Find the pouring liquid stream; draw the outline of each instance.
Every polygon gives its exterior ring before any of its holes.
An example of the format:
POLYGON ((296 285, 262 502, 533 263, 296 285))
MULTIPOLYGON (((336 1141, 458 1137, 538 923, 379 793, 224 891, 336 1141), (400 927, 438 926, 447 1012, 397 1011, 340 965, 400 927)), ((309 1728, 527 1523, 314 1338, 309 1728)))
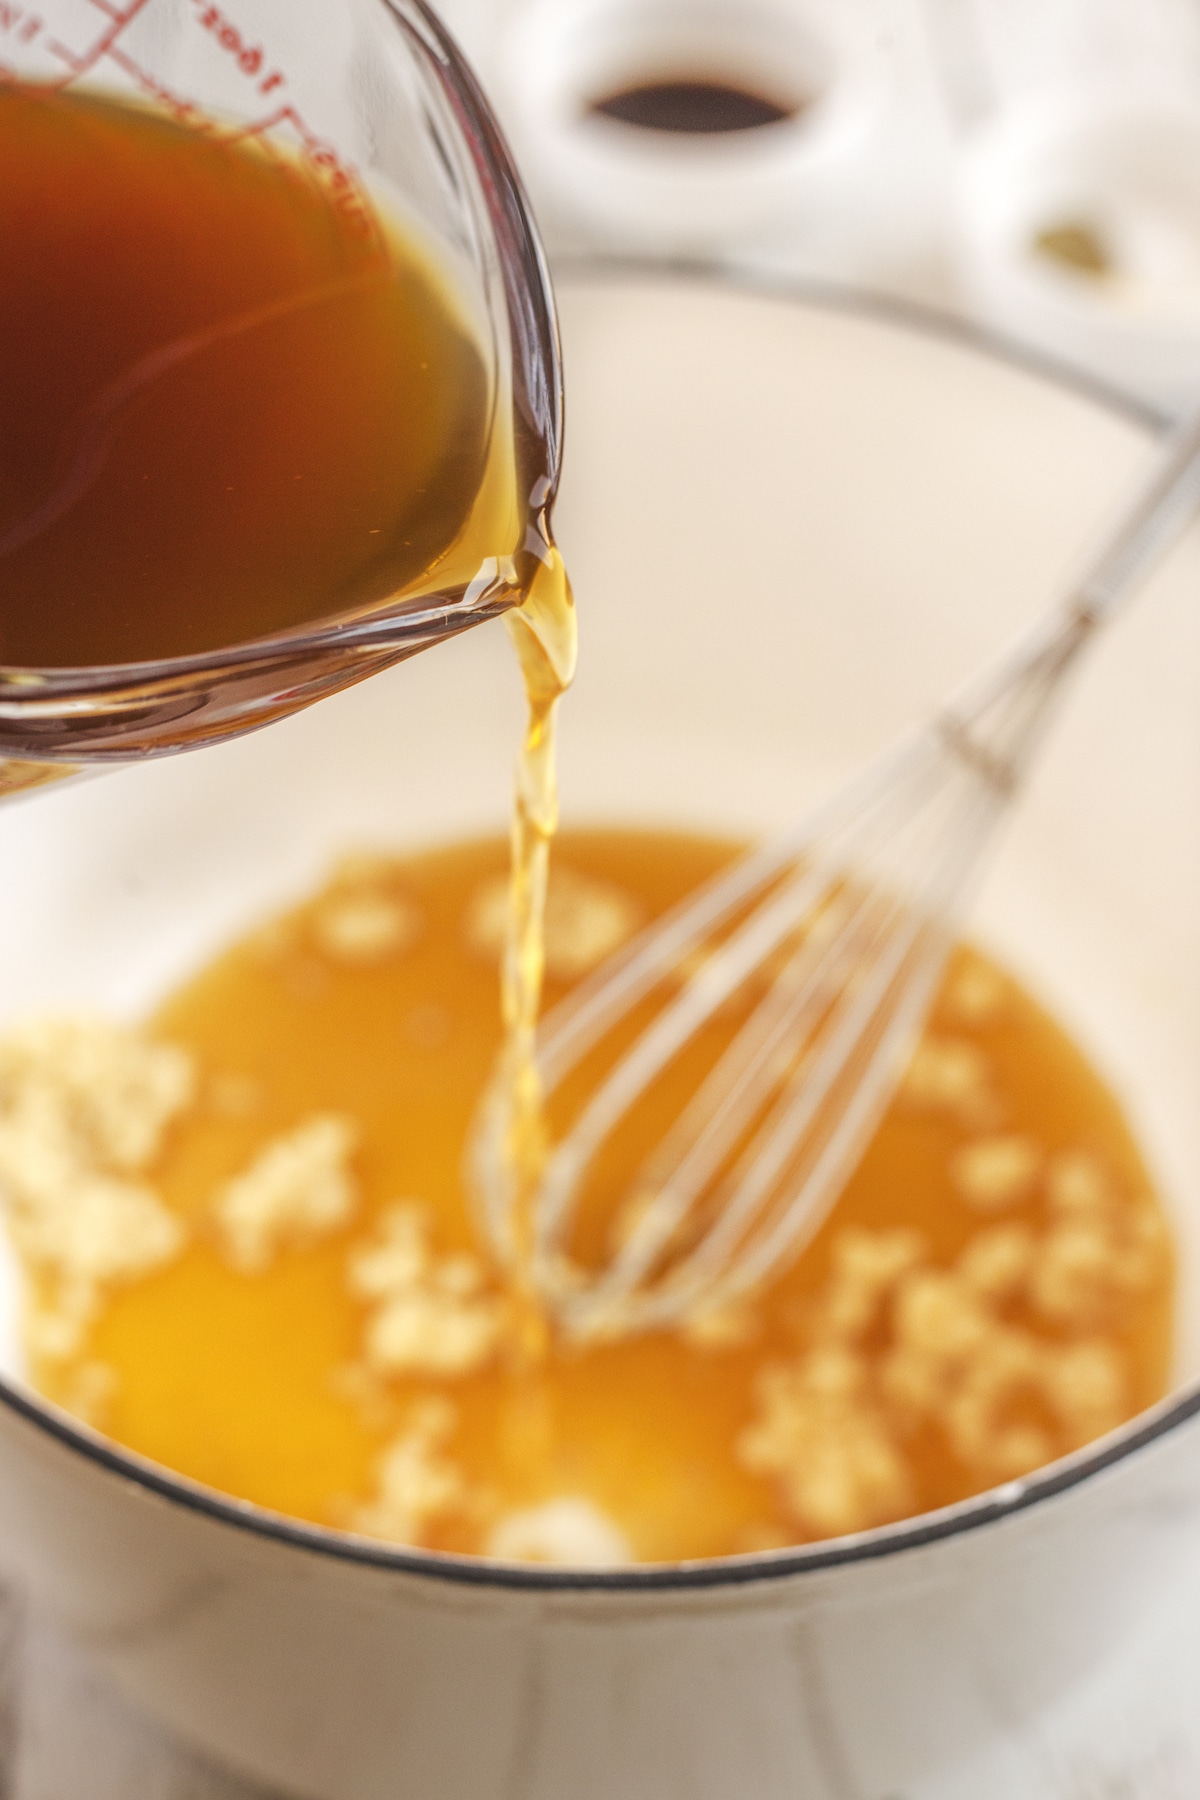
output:
POLYGON ((534 1051, 545 963, 544 922, 550 851, 558 820, 555 729, 558 703, 574 674, 577 645, 574 605, 561 556, 551 547, 522 608, 505 620, 523 672, 528 722, 517 769, 512 824, 512 863, 507 936, 502 967, 502 1011, 505 1039, 491 1103, 502 1110, 505 1122, 498 1139, 514 1201, 508 1268, 519 1317, 518 1338, 524 1358, 533 1363, 544 1355, 550 1334, 534 1280, 535 1206, 547 1150, 542 1088, 534 1051))

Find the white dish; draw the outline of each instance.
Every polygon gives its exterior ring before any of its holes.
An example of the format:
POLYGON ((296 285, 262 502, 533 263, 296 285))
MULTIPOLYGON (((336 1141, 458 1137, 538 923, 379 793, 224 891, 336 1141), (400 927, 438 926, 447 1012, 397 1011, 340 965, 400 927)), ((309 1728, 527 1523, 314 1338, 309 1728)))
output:
MULTIPOLYGON (((185 1737, 258 1779, 322 1800, 505 1795, 514 1800, 794 1799, 1049 1800, 1061 1790, 1036 1745, 1044 1721, 1177 1594, 1198 1561, 1200 1164, 1194 1096, 1200 1065, 1200 795, 1200 536, 1192 532, 1142 601, 1097 649, 982 896, 976 926, 1073 1024, 1126 1096, 1174 1209, 1186 1256, 1179 1395, 1149 1419, 1030 1481, 910 1524, 793 1553, 706 1565, 576 1575, 439 1559, 334 1536, 218 1497, 119 1452, 29 1396, 12 1365, 0 1396, 0 1551, 125 1689, 185 1737)), ((582 604, 583 673, 563 717, 566 814, 766 829, 884 741, 1046 604, 1149 450, 1148 422, 947 337, 881 317, 659 278, 564 280, 569 445, 560 526, 582 604)), ((0 814, 1 1017, 79 1003, 136 1011, 252 914, 303 888, 337 849, 362 842, 411 843, 504 824, 520 697, 502 632, 478 631, 253 738, 46 796, 0 814)), ((1139 1793, 1136 1742, 1111 1767, 1139 1793)))
POLYGON ((497 63, 500 100, 522 166, 562 219, 612 245, 637 245, 660 256, 721 251, 808 216, 831 179, 836 183, 860 159, 888 104, 887 81, 873 36, 853 10, 797 0, 707 0, 699 7, 680 7, 675 0, 527 0, 508 16, 497 63), (763 129, 714 134, 635 130, 593 112, 594 104, 629 85, 671 77, 719 80, 800 108, 797 114, 763 129))
POLYGON ((1200 107, 1172 90, 1127 84, 1105 90, 1047 91, 995 115, 969 139, 962 162, 957 223, 959 263, 966 297, 978 319, 1071 365, 1108 380, 1155 404, 1181 413, 1200 399, 1200 107), (1104 275, 1082 274, 1036 250, 1038 234, 1063 227, 1088 230, 1111 265, 1104 275))

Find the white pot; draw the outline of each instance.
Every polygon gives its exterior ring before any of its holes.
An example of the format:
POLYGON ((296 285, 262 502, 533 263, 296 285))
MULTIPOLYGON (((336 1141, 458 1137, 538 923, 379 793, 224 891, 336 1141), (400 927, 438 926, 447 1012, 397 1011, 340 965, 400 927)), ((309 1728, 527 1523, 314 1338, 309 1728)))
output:
MULTIPOLYGON (((0 1391, 0 1554, 128 1692, 193 1743, 255 1778, 315 1800, 799 1800, 1048 1800, 1064 1790, 1037 1748, 1051 1719, 1165 1611, 1200 1565, 1196 1274, 1200 1176, 1194 1096, 1200 1061, 1200 845, 1196 789, 1200 760, 1200 544, 1194 535, 1095 653, 982 895, 975 928, 1043 991, 1121 1088, 1174 1211, 1183 1249, 1184 1317, 1177 1396, 1152 1416, 1044 1475, 912 1524, 775 1557, 577 1577, 392 1551, 239 1506, 125 1455, 36 1401, 15 1376, 0 1391)), ((766 828, 892 734, 1045 603, 1148 452, 1147 424, 945 338, 881 319, 670 281, 567 281, 562 295, 571 411, 561 533, 581 598, 584 672, 563 718, 567 816, 766 828)), ((252 914, 303 888, 337 849, 501 827, 520 710, 504 634, 489 628, 245 741, 64 790, 0 814, 3 1014, 73 1002, 136 1009, 252 914)), ((1141 1794, 1137 1744, 1108 1768, 1141 1794)))

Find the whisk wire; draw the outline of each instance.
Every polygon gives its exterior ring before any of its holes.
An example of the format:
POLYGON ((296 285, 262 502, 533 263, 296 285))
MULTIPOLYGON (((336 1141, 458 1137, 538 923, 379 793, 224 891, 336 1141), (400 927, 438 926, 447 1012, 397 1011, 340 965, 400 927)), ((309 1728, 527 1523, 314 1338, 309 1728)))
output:
MULTIPOLYGON (((769 1221, 729 1268, 726 1293, 744 1293, 805 1246, 826 1218, 893 1092, 894 1078, 922 1022, 939 979, 953 935, 950 906, 957 893, 952 885, 940 903, 931 900, 925 913, 914 913, 854 1008, 838 1022, 839 1039, 821 1048, 829 1070, 821 1084, 825 1123, 806 1140, 802 1136, 819 1111, 806 1102, 809 1072, 798 1072, 791 1089, 790 1107, 784 1114, 787 1147, 799 1150, 803 1177, 792 1176, 790 1197, 783 1195, 774 1226, 769 1221), (844 1103, 837 1105, 837 1089, 847 1089, 844 1103)), ((718 1292, 717 1268, 729 1251, 721 1236, 723 1214, 697 1258, 696 1269, 718 1292)))
POLYGON ((951 933, 945 915, 972 866, 976 836, 987 831, 1003 796, 972 779, 951 784, 964 830, 946 834, 943 859, 925 863, 914 893, 903 895, 895 886, 865 887, 840 871, 843 916, 836 932, 816 951, 805 941, 634 1183, 633 1193, 649 1197, 635 1230, 599 1281, 572 1294, 565 1310, 573 1330, 643 1326, 675 1314, 702 1296, 711 1307, 753 1286, 816 1232, 848 1173, 847 1161, 891 1093, 891 1065, 907 1048, 941 970, 951 933), (636 1299, 678 1231, 710 1188, 728 1156, 756 1117, 761 1120, 730 1173, 716 1185, 706 1210, 713 1221, 700 1241, 636 1299), (865 1061, 871 1080, 855 1073, 865 1061))
POLYGON ((765 1106, 774 1081, 790 1070, 820 1015, 829 1008, 856 934, 861 933, 863 907, 842 921, 833 942, 814 942, 814 934, 793 954, 632 1184, 632 1194, 649 1202, 617 1256, 609 1285, 614 1290, 645 1275, 765 1106))
MULTIPOLYGON (((818 832, 797 831, 797 845, 809 848, 809 857, 796 868, 794 846, 785 861, 780 848, 760 865, 755 888, 746 877, 723 891, 720 877, 701 901, 707 926, 717 914, 723 921, 765 888, 769 893, 762 906, 718 945, 655 1018, 638 1041, 597 1088, 544 1169, 539 1210, 544 1244, 554 1245, 571 1198, 599 1148, 634 1101, 725 1004, 797 928, 798 923, 816 918, 843 870, 864 865, 877 810, 889 798, 896 778, 911 783, 914 813, 927 799, 939 772, 929 763, 928 744, 915 740, 892 758, 892 781, 882 781, 874 770, 862 806, 822 807, 829 842, 817 853, 818 832)), ((624 1010, 683 965, 683 954, 695 948, 693 932, 676 930, 678 918, 670 918, 661 933, 652 927, 616 976, 636 968, 623 992, 624 1010)), ((538 1058, 547 1095, 553 1091, 567 1061, 562 1048, 538 1058)), ((577 1060, 581 1044, 591 1045, 596 1027, 594 1016, 572 1042, 577 1060)), ((893 826, 905 820, 888 805, 893 826)))
POLYGON ((679 962, 719 931, 734 915, 800 859, 806 850, 842 825, 865 830, 873 806, 888 801, 893 785, 923 763, 922 734, 913 732, 885 755, 856 772, 841 789, 801 815, 792 825, 759 846, 672 908, 577 987, 544 1021, 539 1042, 539 1068, 549 1089, 607 1033, 613 1024, 662 982, 666 965, 679 962))

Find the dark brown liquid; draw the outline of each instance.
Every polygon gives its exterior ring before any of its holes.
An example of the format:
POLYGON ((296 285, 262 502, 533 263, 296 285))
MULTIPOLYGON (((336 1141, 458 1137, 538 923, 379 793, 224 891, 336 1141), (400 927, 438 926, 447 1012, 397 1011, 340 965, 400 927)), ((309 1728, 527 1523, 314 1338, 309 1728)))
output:
POLYGON ((0 602, 0 665, 48 668, 130 662, 211 650, 376 606, 395 595, 438 587, 451 546, 469 549, 489 454, 491 395, 482 357, 435 267, 419 248, 378 225, 367 205, 341 203, 317 170, 256 147, 204 134, 148 112, 91 97, 0 85, 0 602))
POLYGON ((721 134, 750 130, 790 119, 804 109, 800 103, 788 102, 740 87, 709 79, 678 79, 641 82, 622 89, 592 103, 593 112, 644 130, 681 134, 721 134))

